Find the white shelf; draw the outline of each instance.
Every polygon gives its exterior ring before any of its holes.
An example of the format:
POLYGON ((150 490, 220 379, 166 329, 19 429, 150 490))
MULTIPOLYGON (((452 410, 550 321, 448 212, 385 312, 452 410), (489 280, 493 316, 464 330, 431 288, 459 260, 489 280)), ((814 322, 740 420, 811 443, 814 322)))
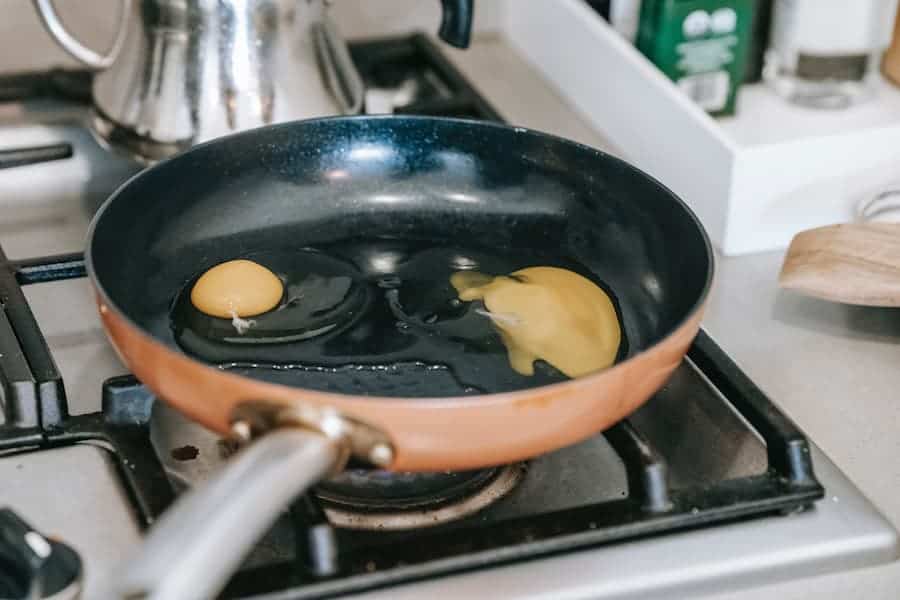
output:
POLYGON ((745 85, 741 88, 738 99, 736 116, 716 120, 720 128, 742 148, 791 142, 808 138, 819 138, 830 136, 868 134, 873 130, 888 128, 900 128, 900 90, 888 83, 881 82, 877 94, 873 100, 842 110, 813 109, 800 106, 787 102, 764 84, 745 85))
POLYGON ((673 83, 581 0, 542 0, 538 2, 507 2, 503 31, 520 52, 632 162, 653 175, 685 199, 702 220, 715 244, 727 255, 786 247, 795 232, 820 225, 851 220, 857 201, 900 180, 900 91, 885 82, 874 100, 847 110, 832 111, 803 108, 786 102, 762 85, 743 86, 739 95, 737 116, 714 119, 692 103, 673 83))

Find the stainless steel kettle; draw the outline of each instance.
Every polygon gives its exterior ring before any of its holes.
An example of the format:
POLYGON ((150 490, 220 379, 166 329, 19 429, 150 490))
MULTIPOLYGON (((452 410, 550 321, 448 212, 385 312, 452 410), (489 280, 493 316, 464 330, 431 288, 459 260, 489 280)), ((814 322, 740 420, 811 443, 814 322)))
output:
MULTIPOLYGON (((363 81, 353 64, 346 45, 327 13, 328 0, 123 0, 117 36, 109 53, 103 56, 86 47, 69 34, 55 12, 52 0, 33 0, 45 28, 65 50, 89 68, 98 71, 93 84, 92 130, 104 145, 124 152, 143 163, 153 163, 211 138, 267 124, 311 117, 361 112, 365 90, 363 81)), ((439 36, 456 47, 468 46, 474 0, 442 0, 443 15, 439 36)))

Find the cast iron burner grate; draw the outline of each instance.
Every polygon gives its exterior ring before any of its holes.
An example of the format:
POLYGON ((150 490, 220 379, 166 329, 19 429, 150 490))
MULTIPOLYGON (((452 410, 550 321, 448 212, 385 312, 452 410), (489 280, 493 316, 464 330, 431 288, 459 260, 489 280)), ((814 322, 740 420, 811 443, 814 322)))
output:
MULTIPOLYGON (((282 549, 252 555, 226 588, 225 597, 281 600, 328 597, 607 544, 749 518, 761 518, 803 510, 825 494, 814 475, 807 440, 797 427, 751 382, 702 330, 673 379, 639 412, 588 442, 533 461, 526 478, 548 477, 538 482, 544 492, 511 507, 506 499, 472 517, 435 528, 398 532, 347 531, 329 525, 318 502, 311 495, 298 499, 266 539, 282 549), (713 465, 717 456, 737 452, 733 431, 740 431, 741 446, 751 442, 759 446, 761 467, 732 473, 732 460, 713 465), (577 502, 575 497, 614 480, 617 469, 623 472, 622 490, 598 499, 577 502), (673 439, 671 431, 690 430, 690 437, 673 439), (685 455, 694 446, 700 454, 685 455), (590 456, 607 457, 594 463, 590 456)), ((131 376, 112 378, 103 384, 101 413, 69 416, 63 382, 20 286, 85 276, 82 256, 73 254, 10 262, 0 250, 0 384, 3 388, 5 424, 0 425, 0 449, 59 446, 86 440, 104 440, 113 448, 124 484, 145 527, 171 503, 175 493, 151 444, 148 425, 154 397, 131 376)), ((367 79, 389 77, 392 68, 426 68, 440 76, 448 93, 417 102, 417 111, 498 119, 497 115, 422 35, 412 37, 355 44, 351 50, 367 79)))

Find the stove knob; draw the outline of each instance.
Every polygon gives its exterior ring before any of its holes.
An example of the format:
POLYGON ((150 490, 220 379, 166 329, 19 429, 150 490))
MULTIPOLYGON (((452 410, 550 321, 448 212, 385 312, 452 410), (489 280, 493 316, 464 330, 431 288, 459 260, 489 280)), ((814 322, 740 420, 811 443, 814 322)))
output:
POLYGON ((1 508, 0 513, 0 598, 8 598, 12 600, 73 600, 79 597, 81 588, 82 564, 76 552, 64 544, 49 539, 37 531, 9 508, 1 508))

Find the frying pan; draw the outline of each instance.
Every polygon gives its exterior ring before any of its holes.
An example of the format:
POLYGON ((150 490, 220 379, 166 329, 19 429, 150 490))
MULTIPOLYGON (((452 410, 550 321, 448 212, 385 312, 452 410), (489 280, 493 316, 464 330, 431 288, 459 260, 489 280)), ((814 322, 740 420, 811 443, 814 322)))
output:
MULTIPOLYGON (((216 432, 252 440, 219 475, 185 495, 152 527, 138 555, 119 575, 117 593, 128 597, 197 598, 215 595, 249 548, 286 504, 318 481, 343 468, 351 455, 378 468, 402 471, 467 470, 523 460, 580 441, 625 418, 660 387, 681 360, 698 329, 713 271, 711 247, 700 223, 680 199, 656 181, 625 162, 594 149, 542 133, 490 123, 455 119, 387 116, 309 120, 256 129, 206 143, 134 176, 106 201, 92 223, 86 261, 106 333, 128 367, 165 402, 216 432), (259 377, 252 368, 237 372, 190 357, 175 343, 169 317, 174 297, 193 277, 214 265, 267 248, 337 247, 360 236, 515 253, 570 257, 607 286, 616 299, 625 342, 617 365, 585 377, 534 387, 532 383, 498 391, 490 384, 510 371, 508 363, 485 363, 482 392, 474 395, 447 385, 440 371, 413 364, 390 365, 403 385, 387 384, 378 376, 296 372, 288 380, 259 377)), ((392 256, 351 257, 364 279, 409 258, 392 256)))

